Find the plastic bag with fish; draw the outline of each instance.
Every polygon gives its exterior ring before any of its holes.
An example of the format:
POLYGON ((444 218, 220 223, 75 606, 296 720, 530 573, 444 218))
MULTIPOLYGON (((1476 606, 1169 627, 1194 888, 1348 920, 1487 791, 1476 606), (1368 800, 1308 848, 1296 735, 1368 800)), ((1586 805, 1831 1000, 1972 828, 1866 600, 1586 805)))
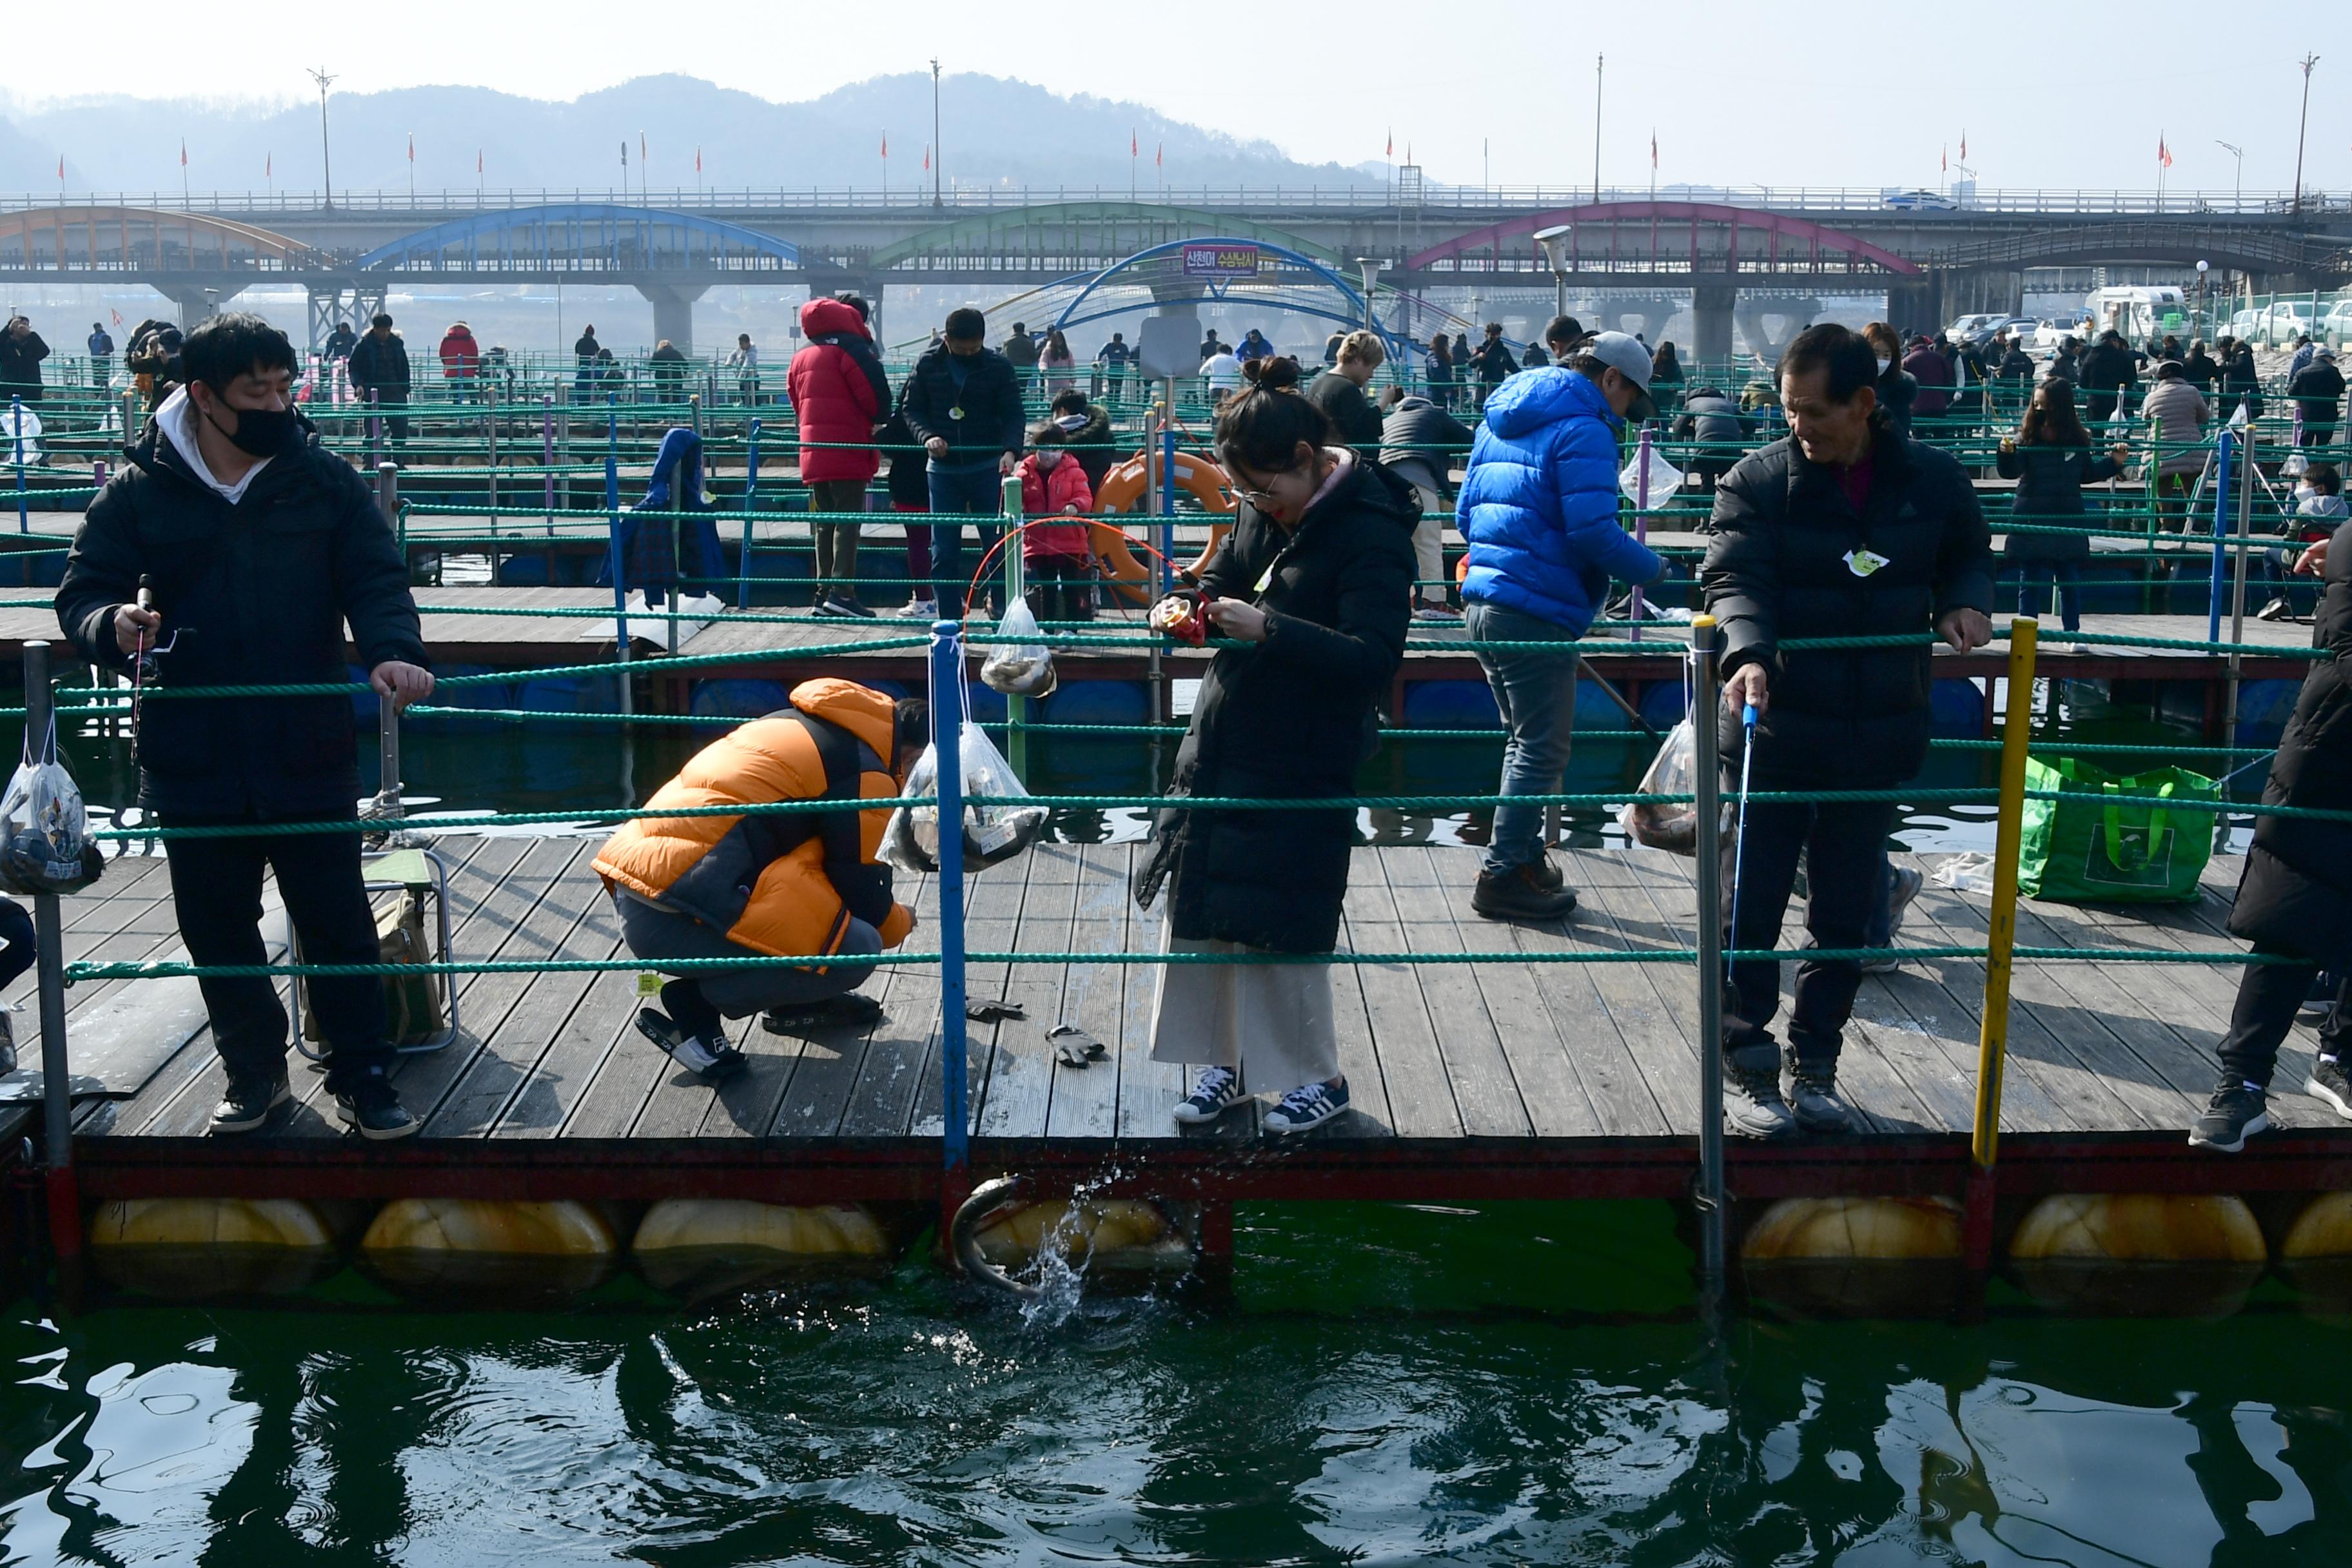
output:
MULTIPOLYGON (((958 749, 963 796, 1000 797, 998 804, 966 804, 962 815, 963 859, 967 872, 1003 862, 1019 855, 1034 841, 1048 816, 1045 806, 1023 804, 1030 794, 980 726, 967 719, 961 724, 958 749)), ((893 812, 886 826, 878 856, 894 868, 914 873, 930 873, 939 870, 940 822, 937 805, 901 806, 893 812)), ((901 798, 920 799, 935 795, 938 784, 937 747, 929 745, 909 771, 901 798)))
POLYGON ((1040 698, 1052 693, 1057 683, 1057 674, 1040 625, 1025 600, 1015 600, 997 626, 998 638, 982 667, 982 680, 992 689, 1007 695, 1040 698))

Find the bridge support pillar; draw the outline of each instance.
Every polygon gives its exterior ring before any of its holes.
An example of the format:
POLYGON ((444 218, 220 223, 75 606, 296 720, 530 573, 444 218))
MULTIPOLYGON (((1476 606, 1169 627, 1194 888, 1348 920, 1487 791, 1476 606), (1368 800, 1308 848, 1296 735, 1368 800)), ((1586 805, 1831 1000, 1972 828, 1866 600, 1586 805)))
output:
POLYGON ((1749 353, 1774 366, 1790 342, 1813 321, 1822 306, 1818 298, 1752 296, 1735 309, 1734 317, 1749 353))
POLYGON ((639 292, 653 304, 654 335, 656 341, 667 340, 683 353, 692 352, 692 304, 707 290, 708 285, 666 283, 635 285, 639 292))
POLYGON ((1693 354, 1700 363, 1718 364, 1731 359, 1733 352, 1733 331, 1738 290, 1735 285, 1701 285, 1693 289, 1693 309, 1695 320, 1693 354))
POLYGON ((1944 276, 1931 271, 1889 282, 1887 292, 1887 322, 1906 337, 1916 332, 1932 333, 1941 329, 1949 317, 1944 307, 1944 276))
POLYGON ((1990 268, 1944 274, 1941 278, 1941 300, 1945 320, 1965 314, 1986 313, 2021 314, 2025 280, 2022 270, 1990 268))
POLYGON ((183 330, 190 329, 214 315, 244 288, 240 283, 224 281, 211 284, 154 285, 158 291, 173 304, 183 330))

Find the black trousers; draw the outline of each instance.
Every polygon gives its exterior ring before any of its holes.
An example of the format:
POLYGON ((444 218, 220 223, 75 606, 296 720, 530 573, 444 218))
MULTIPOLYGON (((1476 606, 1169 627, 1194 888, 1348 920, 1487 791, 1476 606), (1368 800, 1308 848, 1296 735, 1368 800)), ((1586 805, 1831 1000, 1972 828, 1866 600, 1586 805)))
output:
MULTIPOLYGON (((2229 1029, 2218 1050, 2224 1070, 2247 1083, 2267 1087, 2275 1068, 2278 1050, 2321 971, 2317 963, 2250 963, 2243 972, 2229 1029)), ((2352 1042, 2352 974, 2338 976, 2335 1001, 2319 1031, 2321 1054, 2342 1060, 2347 1044, 2352 1042)), ((2280 952, 2257 942, 2254 951, 2259 954, 2280 952)))
MULTIPOLYGON (((268 963, 260 926, 264 868, 274 872, 308 963, 375 963, 381 956, 374 923, 362 880, 359 834, 168 838, 167 855, 178 924, 192 958, 199 966, 257 965, 268 963)), ((198 981, 214 1028, 215 1047, 231 1074, 278 1071, 289 1049, 289 1017, 271 980, 262 977, 205 976, 198 981)), ((328 1086, 338 1092, 371 1068, 389 1068, 393 1060, 380 979, 362 977, 311 977, 307 992, 328 1048, 328 1086)), ((191 819, 173 817, 170 826, 195 826, 191 819)))
MULTIPOLYGON (((1895 820, 1895 802, 1820 804, 1753 804, 1748 807, 1744 856, 1727 843, 1723 865, 1738 916, 1728 939, 1735 949, 1763 950, 1776 946, 1801 854, 1807 864, 1806 926, 1815 946, 1828 950, 1864 947, 1880 896, 1881 858, 1895 820)), ((1798 966, 1788 1037, 1801 1064, 1832 1066, 1836 1060, 1862 974, 1858 961, 1806 959, 1798 966)), ((1777 1068, 1780 1051, 1768 1027, 1780 1006, 1780 963, 1769 960, 1734 963, 1725 1016, 1723 1049, 1734 1064, 1758 1072, 1777 1068)))
POLYGON ((30 914, 20 903, 0 897, 0 987, 11 983, 34 965, 37 955, 36 929, 30 914))

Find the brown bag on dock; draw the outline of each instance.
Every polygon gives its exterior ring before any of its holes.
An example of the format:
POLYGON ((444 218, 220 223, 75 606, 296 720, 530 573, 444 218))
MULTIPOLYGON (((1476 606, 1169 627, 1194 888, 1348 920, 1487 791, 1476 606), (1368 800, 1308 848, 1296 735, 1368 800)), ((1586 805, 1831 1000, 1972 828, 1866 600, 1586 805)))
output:
MULTIPOLYGON (((394 1046, 415 1045, 430 1039, 445 1027, 442 977, 422 973, 415 976, 386 976, 383 980, 387 1040, 394 1046)), ((415 889, 403 889, 373 908, 381 963, 425 965, 433 960, 425 927, 425 902, 415 889)), ((315 1044, 321 1042, 318 1016, 310 999, 308 976, 297 981, 304 986, 302 1013, 304 1038, 315 1044)))

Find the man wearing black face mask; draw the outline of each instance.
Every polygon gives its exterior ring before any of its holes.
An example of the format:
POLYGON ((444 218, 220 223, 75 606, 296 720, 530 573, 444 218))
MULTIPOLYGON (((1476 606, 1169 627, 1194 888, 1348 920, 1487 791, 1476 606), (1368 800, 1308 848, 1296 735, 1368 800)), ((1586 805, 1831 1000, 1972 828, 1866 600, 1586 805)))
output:
MULTIPOLYGON (((326 451, 289 397, 296 354, 285 335, 257 316, 227 313, 203 323, 181 348, 186 383, 162 403, 79 529, 55 605, 64 633, 90 664, 127 673, 152 648, 136 743, 141 803, 163 826, 352 820, 358 794, 352 701, 342 695, 216 700, 168 697, 172 687, 343 683, 345 622, 379 699, 404 707, 433 689, 404 559, 365 483, 347 461, 326 451)), ((332 833, 167 839, 177 921, 193 961, 207 967, 266 963, 259 924, 263 869, 272 868, 309 963, 373 963, 380 949, 361 876, 358 834, 332 833)), ((369 1139, 400 1138, 416 1131, 393 1088, 382 986, 374 977, 312 977, 309 993, 328 1048, 328 1084, 341 1119, 369 1139)), ((216 1134, 252 1131, 291 1096, 286 1068, 289 1020, 267 978, 200 978, 227 1084, 211 1125, 216 1134)))

